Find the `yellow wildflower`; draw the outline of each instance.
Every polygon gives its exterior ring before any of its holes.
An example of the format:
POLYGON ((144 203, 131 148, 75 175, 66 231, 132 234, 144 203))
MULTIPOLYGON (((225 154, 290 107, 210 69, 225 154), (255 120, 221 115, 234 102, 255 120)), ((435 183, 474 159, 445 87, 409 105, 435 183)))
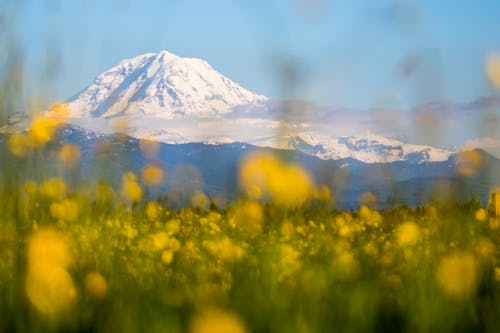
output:
POLYGON ((333 262, 334 269, 336 278, 343 281, 347 281, 355 279, 358 276, 360 268, 357 260, 352 253, 348 250, 342 250, 336 257, 333 262))
POLYGON ((44 314, 48 315, 52 317, 59 315, 70 308, 76 300, 77 296, 77 292, 72 279, 66 269, 72 264, 73 258, 70 253, 68 245, 59 233, 50 229, 45 229, 39 231, 29 238, 27 245, 28 273, 26 280, 25 288, 28 298, 34 307, 44 314))
POLYGON ((313 193, 313 183, 309 175, 300 167, 296 165, 287 165, 271 154, 264 152, 252 152, 243 161, 239 170, 239 181, 240 185, 252 199, 253 192, 259 189, 272 198, 277 204, 285 206, 299 206, 308 200, 313 193))
POLYGON ((486 62, 486 72, 489 79, 494 86, 498 89, 500 89, 500 55, 498 54, 494 54, 489 56, 486 62))
POLYGON ((442 259, 438 267, 436 276, 437 282, 439 286, 445 294, 451 298, 459 299, 467 296, 474 292, 478 282, 478 266, 475 257, 468 253, 454 253, 442 259))
POLYGON ((162 212, 162 208, 158 203, 154 202, 148 202, 146 205, 145 210, 146 216, 149 220, 153 221, 158 219, 161 215, 162 212))
POLYGON ((60 219, 68 221, 75 221, 79 214, 79 207, 77 202, 69 199, 65 199, 58 202, 52 203, 50 207, 50 212, 52 216, 57 219, 60 219))
POLYGON ((420 229, 416 223, 412 222, 406 222, 397 228, 396 232, 396 236, 399 246, 407 246, 416 244, 420 238, 420 229))
POLYGON ((155 165, 150 164, 143 168, 142 173, 142 178, 145 184, 149 186, 156 186, 161 185, 164 181, 164 174, 163 170, 159 167, 155 165))
MULTIPOLYGON (((32 145, 35 147, 42 147, 52 139, 53 135, 57 128, 63 124, 64 118, 56 116, 50 115, 39 115, 35 116, 30 125, 28 131, 28 136, 32 145)), ((65 108, 61 106, 61 108, 65 108)))
POLYGON ((172 262, 174 258, 174 252, 170 250, 166 250, 162 252, 161 259, 163 263, 168 264, 172 263, 172 262))
POLYGON ((68 246, 64 238, 57 232, 51 229, 44 229, 40 230, 28 239, 28 246, 27 253, 28 263, 31 265, 42 263, 68 268, 72 264, 73 259, 68 246))
POLYGON ((472 176, 478 172, 481 168, 483 164, 483 157, 479 151, 475 150, 468 150, 466 151, 460 152, 456 158, 456 162, 455 171, 458 175, 468 177, 472 176))
POLYGON ((123 175, 122 182, 122 195, 128 200, 134 203, 136 203, 140 201, 142 197, 142 190, 140 186, 137 182, 137 176, 132 172, 128 172, 123 175))
POLYGON ((72 306, 75 302, 77 298, 77 292, 72 279, 68 272, 63 267, 42 263, 34 265, 29 269, 25 287, 28 298, 34 307, 44 314, 53 317, 61 314, 72 306))
POLYGON ((244 253, 243 249, 239 246, 235 244, 227 237, 220 240, 209 241, 204 244, 208 251, 214 256, 224 261, 233 261, 241 259, 243 257, 244 253))
POLYGON ((364 193, 360 195, 359 200, 360 204, 372 208, 377 204, 377 196, 370 192, 364 192, 364 193))
POLYGON ((67 190, 67 188, 65 182, 60 178, 51 178, 51 179, 44 181, 40 186, 40 191, 42 194, 52 198, 58 198, 62 197, 66 194, 67 190))
POLYGON ((21 133, 15 133, 10 136, 8 143, 8 146, 11 153, 18 157, 26 157, 30 151, 31 147, 31 144, 29 139, 25 134, 21 133))
POLYGON ((108 286, 106 281, 100 273, 96 272, 91 272, 85 275, 85 286, 87 290, 91 297, 95 299, 103 299, 107 297, 108 291, 108 286))
POLYGON ((61 148, 58 155, 59 159, 66 167, 71 168, 75 167, 78 163, 80 159, 81 155, 79 147, 75 145, 71 144, 66 144, 61 147, 61 148))
POLYGON ((189 333, 211 333, 215 332, 222 333, 243 333, 247 332, 245 326, 239 317, 234 314, 229 312, 225 312, 217 309, 209 309, 200 314, 193 319, 190 326, 189 333))
POLYGON ((231 217, 231 221, 236 229, 238 231, 242 234, 246 235, 252 238, 256 236, 261 233, 263 227, 264 217, 263 211, 261 205, 257 202, 246 201, 235 204, 233 209, 230 215, 231 217))
POLYGON ((209 204, 209 200, 207 196, 202 192, 198 190, 196 190, 190 200, 191 206, 194 208, 202 210, 206 210, 207 209, 209 204))

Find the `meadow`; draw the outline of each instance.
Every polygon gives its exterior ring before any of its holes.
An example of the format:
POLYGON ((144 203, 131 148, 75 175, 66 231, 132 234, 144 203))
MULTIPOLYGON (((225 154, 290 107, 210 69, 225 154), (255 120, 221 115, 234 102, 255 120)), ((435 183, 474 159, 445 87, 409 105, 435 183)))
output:
POLYGON ((500 328, 500 218, 496 201, 484 207, 476 199, 465 202, 434 202, 422 207, 400 206, 383 210, 376 210, 376 197, 368 193, 361 198, 357 211, 339 211, 327 187, 315 183, 303 169, 264 152, 252 153, 242 161, 239 173, 240 198, 224 205, 200 191, 192 192, 185 207, 172 208, 166 197, 154 199, 147 196, 147 191, 169 176, 153 163, 145 167, 141 174, 125 173, 118 187, 101 182, 75 185, 71 170, 78 164, 79 152, 77 146, 65 145, 55 152, 61 166, 60 174, 44 177, 38 156, 44 154, 55 130, 62 124, 61 118, 38 117, 33 120, 28 131, 11 135, 1 159, 19 161, 17 169, 2 167, 0 223, 0 332, 403 332, 497 332, 500 328))

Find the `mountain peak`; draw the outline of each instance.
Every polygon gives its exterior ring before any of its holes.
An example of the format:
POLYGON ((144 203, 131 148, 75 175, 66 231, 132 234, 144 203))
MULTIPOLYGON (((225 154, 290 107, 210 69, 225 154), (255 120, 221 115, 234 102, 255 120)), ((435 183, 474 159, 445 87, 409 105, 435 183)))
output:
POLYGON ((72 112, 72 117, 79 118, 91 117, 98 118, 107 118, 121 116, 153 115, 162 118, 168 119, 190 115, 195 116, 213 116, 226 113, 237 107, 258 103, 262 103, 268 99, 264 96, 255 94, 245 89, 213 69, 208 63, 201 59, 180 57, 167 51, 161 51, 157 53, 148 53, 124 60, 109 70, 97 76, 89 86, 75 97, 68 102, 72 112))

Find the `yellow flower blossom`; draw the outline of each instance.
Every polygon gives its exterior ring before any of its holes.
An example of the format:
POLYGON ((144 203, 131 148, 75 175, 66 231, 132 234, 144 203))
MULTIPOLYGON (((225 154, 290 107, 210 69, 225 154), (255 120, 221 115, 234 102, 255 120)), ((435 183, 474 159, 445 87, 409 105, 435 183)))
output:
POLYGON ((285 239, 290 239, 290 238, 293 234, 295 230, 293 224, 289 221, 284 221, 280 229, 280 231, 282 235, 285 239))
POLYGON ((239 317, 232 313, 216 309, 210 309, 201 313, 194 318, 191 323, 189 331, 191 333, 211 333, 215 332, 222 333, 246 333, 247 331, 244 324, 239 317))
POLYGON ((266 195, 271 197, 277 204, 292 207, 301 205, 311 197, 314 189, 313 182, 309 175, 300 167, 292 164, 288 165, 283 163, 277 158, 271 154, 259 151, 251 153, 244 159, 239 170, 239 181, 240 185, 246 192, 251 194, 258 188, 266 195))
POLYGON ((281 279, 288 277, 300 269, 301 265, 300 256, 300 252, 293 247, 287 244, 284 244, 279 247, 280 258, 279 267, 278 278, 281 279))
POLYGON ((333 262, 334 272, 336 278, 343 281, 349 281, 354 279, 359 275, 360 268, 359 264, 357 260, 351 252, 347 250, 342 250, 335 258, 333 262))
POLYGON ((484 259, 488 261, 493 259, 496 248, 492 241, 485 237, 481 237, 475 242, 475 246, 474 251, 477 255, 480 258, 484 259))
POLYGON ((148 202, 146 205, 145 210, 146 216, 149 220, 154 221, 158 219, 161 215, 162 211, 162 208, 158 203, 154 202, 148 202))
POLYGON ((50 229, 44 229, 39 231, 29 238, 27 245, 28 272, 25 284, 26 293, 32 305, 42 313, 49 316, 54 317, 61 314, 68 309, 75 303, 77 296, 77 292, 72 279, 66 269, 73 263, 73 258, 69 250, 67 243, 59 233, 50 229))
POLYGON ((26 181, 24 185, 24 191, 29 195, 34 195, 36 192, 38 187, 36 182, 32 181, 26 181))
POLYGON ((456 253, 444 257, 440 262, 437 270, 436 279, 439 286, 445 294, 451 298, 458 299, 468 296, 474 292, 478 282, 478 267, 477 262, 474 256, 468 253, 456 253))
POLYGON ((77 298, 77 291, 72 279, 68 272, 62 267, 45 263, 38 263, 29 268, 25 286, 27 296, 33 306, 42 313, 52 317, 60 315, 69 309, 75 302, 77 298))
POLYGON ((461 176, 468 177, 472 176, 478 172, 481 168, 483 164, 483 157, 479 151, 475 150, 467 150, 458 154, 456 158, 455 173, 461 176))
POLYGON ((174 235, 178 233, 179 233, 180 229, 181 221, 178 219, 171 219, 173 220, 169 220, 166 224, 166 230, 169 235, 174 235))
POLYGON ((60 178, 52 178, 43 182, 40 186, 40 191, 42 194, 52 198, 60 198, 66 195, 67 189, 65 182, 60 178))
POLYGON ((191 207, 202 210, 206 210, 207 209, 209 204, 209 200, 207 196, 202 192, 198 190, 196 190, 190 200, 191 206, 191 207))
POLYGON ((108 291, 108 285, 105 279, 100 273, 96 272, 91 272, 85 275, 85 287, 91 297, 98 300, 106 298, 108 291))
POLYGON ((360 204, 366 206, 373 208, 377 203, 377 198, 373 193, 369 192, 364 192, 364 193, 360 195, 359 200, 360 204))
POLYGON ((494 272, 494 276, 496 281, 500 281, 500 267, 495 267, 494 272))
POLYGON ((208 251, 214 256, 224 261, 235 261, 240 259, 243 257, 244 253, 243 249, 232 241, 227 237, 220 240, 209 241, 204 244, 208 251))
POLYGON ((396 238, 399 246, 407 246, 416 244, 420 238, 420 229, 416 223, 412 222, 406 222, 397 228, 396 233, 396 238))
POLYGON ((498 89, 500 89, 500 55, 498 54, 491 54, 487 59, 485 68, 486 72, 487 75, 492 84, 498 89))
POLYGON ((499 217, 500 217, 500 188, 497 187, 492 190, 490 197, 488 201, 488 208, 492 215, 499 217))
POLYGON ((331 192, 327 185, 321 184, 314 190, 314 198, 320 201, 325 201, 325 202, 331 199, 331 192))
POLYGON ((166 250, 162 252, 161 259, 163 263, 168 264, 172 263, 172 262, 174 258, 174 252, 170 250, 166 250))
POLYGON ((64 122, 64 118, 62 118, 46 115, 36 115, 30 125, 28 131, 28 137, 31 143, 35 147, 42 147, 52 139, 54 133, 64 122))
POLYGON ((70 115, 70 110, 68 104, 59 102, 55 103, 50 106, 48 111, 47 116, 53 119, 54 119, 60 123, 63 123, 70 115))
POLYGON ((164 174, 163 170, 159 167, 155 165, 150 164, 143 168, 142 173, 142 179, 145 184, 149 186, 157 186, 161 185, 164 181, 164 174))
POLYGON ((128 200, 134 203, 136 203, 140 201, 142 197, 143 192, 140 186, 137 182, 137 176, 132 172, 128 172, 123 175, 122 182, 122 195, 128 200))
POLYGON ((9 138, 8 144, 9 150, 12 154, 18 157, 26 157, 29 153, 32 147, 29 139, 25 134, 21 133, 13 133, 9 138))
POLYGON ((57 219, 60 219, 68 221, 74 221, 78 218, 79 212, 79 207, 77 202, 73 200, 67 199, 60 200, 62 201, 52 203, 50 207, 50 212, 52 216, 57 219))
POLYGON ((483 222, 487 220, 488 215, 487 211, 483 208, 479 208, 475 213, 475 216, 476 220, 483 222))
POLYGON ((247 197, 252 200, 260 200, 262 197, 262 191, 260 187, 255 185, 251 185, 247 190, 247 197))
POLYGON ((163 250, 167 245, 170 238, 168 234, 165 232, 158 232, 152 236, 153 242, 153 246, 155 250, 163 250))
POLYGON ((235 204, 231 213, 231 220, 233 224, 237 231, 252 238, 255 237, 261 233, 263 227, 264 217, 263 211, 261 206, 258 202, 246 201, 235 204))
POLYGON ((74 168, 79 162, 81 155, 79 147, 75 145, 71 144, 66 144, 61 147, 61 148, 58 155, 59 159, 64 165, 65 166, 69 168, 74 168))
POLYGON ((42 263, 68 268, 74 261, 66 241, 59 233, 51 229, 41 229, 28 239, 27 257, 29 265, 32 265, 42 263))

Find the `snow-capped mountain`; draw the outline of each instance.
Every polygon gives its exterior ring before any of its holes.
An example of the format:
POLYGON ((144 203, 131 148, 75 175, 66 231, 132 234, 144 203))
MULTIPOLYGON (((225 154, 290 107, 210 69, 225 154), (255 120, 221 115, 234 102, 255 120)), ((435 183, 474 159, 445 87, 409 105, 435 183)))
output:
POLYGON ((205 116, 209 117, 226 113, 234 108, 266 102, 267 98, 261 95, 255 94, 243 88, 215 70, 205 61, 198 59, 180 57, 166 51, 162 51, 158 53, 149 53, 121 61, 118 65, 99 75, 95 79, 89 86, 69 101, 72 118, 95 117, 107 118, 117 116, 153 115, 157 117, 168 119, 186 115, 205 116))
POLYGON ((318 157, 322 159, 334 159, 353 158, 366 163, 387 163, 399 161, 404 161, 409 163, 416 164, 427 162, 436 162, 445 161, 455 152, 448 150, 440 149, 429 146, 409 144, 393 139, 371 134, 361 137, 357 136, 339 137, 316 136, 310 133, 303 134, 305 135, 291 137, 288 144, 289 148, 296 149, 301 151, 309 155, 318 157))
MULTIPOLYGON (((293 111, 303 116, 296 118, 283 115, 288 109, 262 95, 252 93, 216 71, 204 60, 180 57, 166 51, 156 53, 149 53, 121 61, 118 65, 101 74, 84 90, 68 101, 70 112, 70 123, 100 133, 109 134, 119 131, 138 139, 145 139, 171 144, 198 142, 208 144, 218 144, 240 142, 262 147, 297 150, 325 160, 335 160, 351 158, 367 163, 386 163, 402 161, 414 164, 446 161, 455 151, 408 143, 372 134, 358 136, 359 131, 354 131, 355 136, 342 136, 332 137, 324 123, 328 117, 319 118, 308 115, 304 105, 293 111)), ((337 126, 341 126, 342 119, 357 118, 352 112, 343 116, 332 110, 337 126)))

